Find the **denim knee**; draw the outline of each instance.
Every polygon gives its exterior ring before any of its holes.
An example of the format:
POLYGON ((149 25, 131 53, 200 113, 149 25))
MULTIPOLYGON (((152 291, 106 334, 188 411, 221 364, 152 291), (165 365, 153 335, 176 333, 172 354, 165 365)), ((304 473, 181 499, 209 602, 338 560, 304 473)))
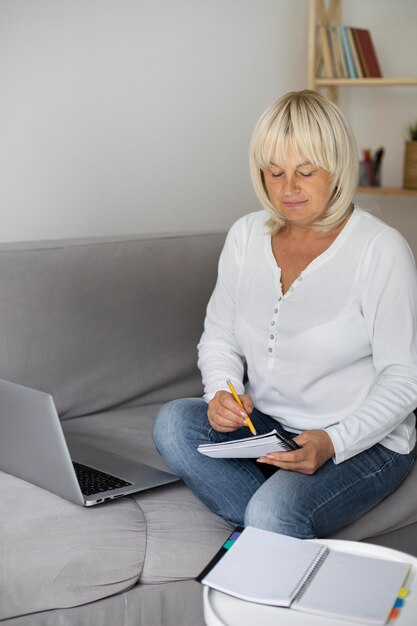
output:
POLYGON ((201 424, 208 424, 207 415, 207 403, 201 398, 183 398, 169 402, 161 407, 155 417, 153 427, 153 437, 154 443, 158 451, 163 455, 164 452, 173 451, 177 454, 180 449, 184 450, 192 438, 196 429, 199 430, 201 424))
POLYGON ((153 440, 157 450, 162 454, 167 443, 172 442, 176 435, 181 430, 180 426, 182 413, 181 408, 182 400, 174 400, 162 406, 159 410, 154 419, 153 428, 153 440))
POLYGON ((255 493, 250 500, 246 508, 244 524, 281 534, 306 539, 310 539, 316 537, 307 511, 304 507, 302 502, 296 497, 292 497, 291 493, 280 492, 272 489, 271 488, 268 480, 255 493))
POLYGON ((251 498, 246 508, 244 524, 254 527, 272 531, 279 532, 278 530, 275 531, 277 519, 271 519, 271 509, 266 501, 260 495, 258 490, 251 498))
POLYGON ((202 456, 197 450, 199 443, 206 442, 209 425, 207 418, 207 404, 202 398, 186 398, 172 401, 161 407, 154 420, 153 439, 156 448, 170 469, 185 480, 195 471, 195 466, 202 456))

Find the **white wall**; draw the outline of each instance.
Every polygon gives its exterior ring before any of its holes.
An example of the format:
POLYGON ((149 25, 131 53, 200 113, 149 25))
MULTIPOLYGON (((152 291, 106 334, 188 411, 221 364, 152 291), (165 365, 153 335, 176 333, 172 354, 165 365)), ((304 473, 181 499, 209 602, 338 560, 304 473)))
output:
POLYGON ((264 108, 281 93, 305 86, 306 0, 58 0, 0 0, 0 241, 49 239, 169 231, 189 231, 226 228, 239 216, 258 207, 249 182, 247 160, 248 144, 253 125, 264 108))
MULTIPOLYGON (((308 0, 65 0, 0 0, 0 241, 50 239, 170 231, 216 230, 227 227, 239 216, 258 207, 248 176, 247 155, 249 138, 256 119, 271 101, 288 90, 305 88, 308 0)), ((340 103, 351 119, 362 147, 385 145, 387 152, 383 175, 385 184, 401 185, 403 133, 406 123, 417 118, 417 88, 369 90, 343 89, 340 103)), ((415 0, 344 0, 344 17, 350 24, 371 28, 385 74, 417 74, 417 38, 415 34, 417 7, 415 0)))

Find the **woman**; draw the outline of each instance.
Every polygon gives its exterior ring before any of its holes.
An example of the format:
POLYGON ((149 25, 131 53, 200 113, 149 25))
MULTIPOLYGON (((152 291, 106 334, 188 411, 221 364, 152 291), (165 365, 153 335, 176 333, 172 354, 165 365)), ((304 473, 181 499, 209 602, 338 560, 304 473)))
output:
POLYGON ((199 346, 199 363, 205 389, 204 399, 182 399, 163 406, 155 421, 154 441, 167 464, 210 509, 232 524, 246 524, 301 538, 323 537, 352 522, 392 492, 406 476, 414 462, 415 422, 413 410, 417 404, 417 284, 414 260, 407 244, 398 232, 352 204, 358 173, 357 150, 351 129, 338 108, 318 93, 306 91, 286 94, 268 108, 257 123, 251 143, 250 158, 253 184, 264 209, 243 217, 232 226, 220 258, 218 280, 208 306, 204 331, 199 346), (198 444, 252 436, 245 420, 249 415, 258 434, 277 429, 301 446, 295 451, 269 453, 256 461, 245 459, 212 459, 197 453, 198 444), (231 379, 243 403, 244 411, 229 392, 226 380, 231 379))

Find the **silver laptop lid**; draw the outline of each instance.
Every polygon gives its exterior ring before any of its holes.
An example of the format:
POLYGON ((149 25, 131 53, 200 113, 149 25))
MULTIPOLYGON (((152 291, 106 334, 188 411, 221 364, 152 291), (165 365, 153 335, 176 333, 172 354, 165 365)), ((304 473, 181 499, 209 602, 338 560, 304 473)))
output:
POLYGON ((59 420, 53 399, 51 395, 6 381, 0 379, 0 470, 39 486, 78 504, 84 505, 84 499, 74 472, 72 462, 59 420))
POLYGON ((52 396, 46 393, 6 381, 0 379, 0 470, 7 472, 80 505, 90 506, 179 480, 176 476, 159 469, 120 456, 110 452, 72 442, 69 449, 52 396), (90 467, 82 470, 88 474, 91 468, 113 476, 107 476, 105 481, 98 484, 97 477, 87 476, 86 494, 82 493, 73 465, 72 459, 90 467), (107 478, 113 483, 110 487, 107 478))

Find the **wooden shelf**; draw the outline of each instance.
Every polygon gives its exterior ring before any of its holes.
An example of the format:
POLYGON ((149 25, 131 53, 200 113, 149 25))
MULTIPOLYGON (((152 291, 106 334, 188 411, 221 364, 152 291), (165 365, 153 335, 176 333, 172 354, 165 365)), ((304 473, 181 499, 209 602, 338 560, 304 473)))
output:
POLYGON ((413 197, 417 197, 417 189, 392 188, 386 187, 357 187, 357 193, 365 194, 370 195, 381 195, 394 196, 413 197))
POLYGON ((334 26, 338 26, 342 21, 342 0, 309 0, 308 36, 307 67, 308 74, 307 79, 308 88, 314 90, 327 89, 329 98, 337 103, 338 99, 338 89, 341 87, 380 87, 417 86, 417 77, 364 78, 338 78, 324 77, 317 75, 319 65, 318 60, 321 53, 321 48, 317 36, 317 25, 334 26))
POLYGON ((370 86, 375 87, 382 86, 413 86, 417 85, 417 78, 362 78, 358 79, 342 78, 315 78, 315 85, 319 87, 322 86, 327 86, 342 87, 347 86, 351 87, 358 86, 370 86))
MULTIPOLYGON (((342 22, 342 0, 309 0, 308 35, 307 60, 307 87, 314 91, 324 90, 329 99, 337 104, 340 88, 365 87, 396 87, 417 86, 417 77, 346 78, 340 78, 324 77, 320 75, 321 70, 324 60, 322 56, 321 44, 322 40, 318 32, 318 27, 339 27, 342 22)), ((357 191, 359 194, 410 197, 417 197, 417 190, 411 189, 379 187, 358 187, 357 191)), ((326 64, 329 70, 329 63, 326 64)))

